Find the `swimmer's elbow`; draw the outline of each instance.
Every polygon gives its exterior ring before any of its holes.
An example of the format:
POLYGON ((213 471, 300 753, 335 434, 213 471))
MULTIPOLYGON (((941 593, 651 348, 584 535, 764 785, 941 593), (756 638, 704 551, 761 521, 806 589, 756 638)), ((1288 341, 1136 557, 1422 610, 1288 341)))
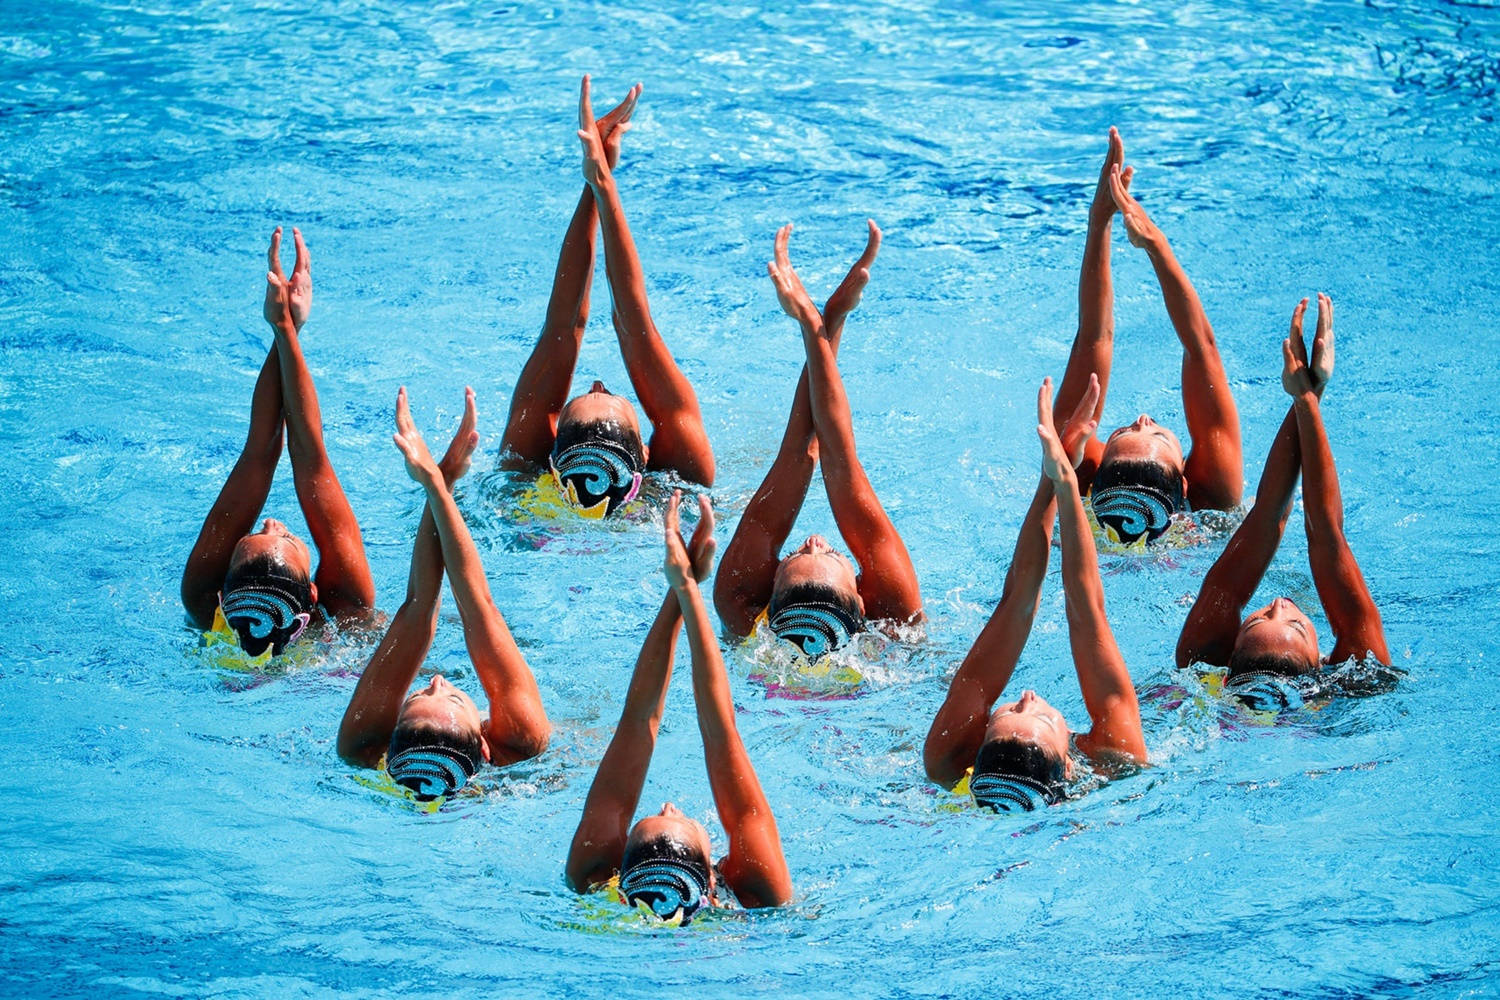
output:
POLYGON ((923 753, 924 767, 930 780, 945 787, 951 787, 962 776, 963 768, 959 766, 956 749, 952 741, 947 738, 947 734, 937 732, 936 723, 924 742, 923 753))

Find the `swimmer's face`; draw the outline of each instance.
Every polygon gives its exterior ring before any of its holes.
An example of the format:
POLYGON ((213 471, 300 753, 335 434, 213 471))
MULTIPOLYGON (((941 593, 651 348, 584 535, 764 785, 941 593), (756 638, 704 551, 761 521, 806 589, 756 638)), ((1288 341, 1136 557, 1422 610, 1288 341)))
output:
POLYGON ((426 725, 457 735, 479 735, 483 756, 489 761, 489 749, 483 738, 482 718, 477 705, 467 694, 450 683, 440 675, 434 675, 430 683, 424 688, 412 692, 403 704, 400 714, 401 723, 426 725))
POLYGON ((642 437, 643 455, 646 450, 636 410, 627 398, 609 392, 601 381, 595 380, 588 392, 569 401, 559 414, 559 426, 569 423, 590 423, 602 421, 613 421, 633 430, 638 437, 642 437))
POLYGON ((700 823, 684 814, 674 804, 667 802, 657 814, 641 818, 632 829, 627 839, 626 852, 637 843, 649 841, 663 835, 667 836, 677 843, 691 848, 700 858, 709 874, 711 892, 716 878, 712 861, 711 845, 707 829, 700 823))
POLYGON ((1252 613, 1241 626, 1235 640, 1234 656, 1251 659, 1287 657, 1305 665, 1304 672, 1312 672, 1321 662, 1316 632, 1312 622, 1292 600, 1280 596, 1270 604, 1252 613))
POLYGON ((263 522, 259 530, 242 538, 231 555, 230 566, 232 570, 250 559, 261 556, 268 556, 283 563, 292 571, 304 577, 311 578, 311 553, 306 543, 292 533, 282 522, 267 517, 263 522))
POLYGON ((841 593, 851 595, 858 603, 863 613, 863 602, 858 598, 857 575, 854 565, 848 557, 834 550, 824 537, 814 534, 784 558, 779 565, 773 583, 773 592, 801 584, 819 584, 831 587, 841 593))
POLYGON ((1108 438, 1100 461, 1101 465, 1116 461, 1143 461, 1161 465, 1175 475, 1181 476, 1185 463, 1180 441, 1172 431, 1152 421, 1150 417, 1143 414, 1132 423, 1114 431, 1108 438))
POLYGON ((985 743, 1005 739, 1015 739, 1037 745, 1050 753, 1054 753, 1064 762, 1066 771, 1071 771, 1069 748, 1070 731, 1062 714, 1033 691, 1025 690, 1017 701, 998 706, 991 715, 984 739, 985 743))

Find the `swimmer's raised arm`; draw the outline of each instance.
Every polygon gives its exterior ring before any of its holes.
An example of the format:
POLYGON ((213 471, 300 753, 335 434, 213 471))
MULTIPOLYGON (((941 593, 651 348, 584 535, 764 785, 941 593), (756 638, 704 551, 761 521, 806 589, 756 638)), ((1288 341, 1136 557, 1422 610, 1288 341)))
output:
POLYGON ((1183 348, 1182 384, 1185 418, 1193 444, 1185 465, 1189 502, 1193 508, 1228 510, 1239 503, 1243 495, 1243 456, 1238 413, 1212 329, 1198 295, 1163 234, 1128 191, 1124 174, 1118 165, 1111 172, 1111 188, 1131 243, 1146 250, 1157 276, 1170 318, 1183 348))
MULTIPOLYGON (((1391 661, 1382 620, 1344 534, 1342 501, 1335 465, 1321 415, 1319 398, 1313 383, 1314 378, 1301 345, 1290 338, 1283 344, 1283 387, 1292 397, 1301 447, 1305 525, 1313 580, 1337 641, 1327 661, 1335 664, 1370 655, 1387 666, 1391 661)), ((1320 311, 1326 302, 1328 315, 1326 351, 1332 353, 1331 302, 1320 294, 1320 311)))
MULTIPOLYGON (((1071 414, 1088 387, 1091 375, 1097 377, 1100 393, 1093 419, 1101 419, 1112 367, 1114 323, 1111 266, 1111 233, 1113 216, 1117 210, 1111 184, 1112 170, 1123 162, 1123 143, 1117 130, 1111 126, 1108 138, 1108 151, 1098 179, 1089 211, 1087 235, 1078 288, 1078 327, 1063 378, 1058 388, 1056 406, 1058 414, 1071 414)), ((1078 471, 1081 487, 1087 492, 1103 451, 1103 442, 1091 435, 1078 471)), ((1121 175, 1122 185, 1127 191, 1134 168, 1124 168, 1121 175)))
POLYGON ((267 499, 283 446, 283 428, 279 360, 273 343, 253 390, 249 430, 241 454, 206 517, 186 564, 181 581, 181 599, 195 626, 205 630, 211 628, 219 601, 219 591, 228 572, 233 552, 241 539, 253 529, 267 499))
MULTIPOLYGON (((1027 642, 1039 604, 1048 561, 1057 505, 1052 481, 1043 474, 1023 520, 998 605, 957 671, 945 700, 934 719, 924 744, 924 762, 929 778, 950 787, 972 766, 984 740, 989 714, 1007 686, 1027 642)), ((1097 378, 1091 378, 1063 429, 1061 439, 1074 465, 1083 460, 1086 444, 1097 428, 1096 410, 1100 390, 1097 378)))
MULTIPOLYGON (((563 240, 541 334, 518 379, 501 445, 503 467, 528 467, 546 462, 555 440, 557 421, 567 399, 589 313, 589 296, 594 266, 594 232, 598 217, 593 190, 585 184, 563 240)), ((620 104, 596 122, 610 168, 618 162, 620 145, 641 90, 637 84, 620 104)))
MULTIPOLYGON (((425 504, 414 540, 406 598, 391 620, 388 630, 361 675, 339 729, 337 747, 340 757, 353 765, 376 768, 391 739, 409 689, 429 651, 437 626, 444 569, 441 546, 430 505, 425 504)), ((474 394, 468 389, 462 422, 438 467, 449 489, 466 473, 479 440, 474 394)))
MULTIPOLYGON (((779 450, 767 474, 747 506, 724 553, 714 585, 714 602, 722 623, 733 635, 749 635, 760 612, 769 605, 781 550, 794 525, 805 498, 819 456, 811 408, 807 368, 804 364, 779 450)), ((847 316, 857 306, 879 248, 881 232, 872 220, 868 220, 869 234, 864 251, 826 302, 822 315, 835 356, 847 316)))
MULTIPOLYGON (((284 443, 280 361, 274 337, 253 389, 249 432, 240 456, 211 508, 184 569, 180 596, 191 619, 199 628, 210 629, 218 605, 219 590, 227 574, 235 547, 253 528, 268 497, 284 443)), ((298 233, 295 267, 289 292, 291 317, 295 328, 300 331, 310 311, 312 292, 309 257, 298 233)), ((268 252, 268 268, 280 272, 279 250, 282 231, 279 226, 273 232, 268 252)))
MULTIPOLYGON (((749 908, 781 905, 791 900, 792 886, 776 823, 737 729, 731 691, 721 655, 698 584, 694 562, 683 543, 679 528, 680 491, 675 492, 668 508, 665 527, 666 551, 664 571, 682 609, 692 658, 693 691, 710 783, 718 814, 729 838, 729 851, 718 867, 742 904, 749 908)), ((713 523, 708 498, 699 496, 703 520, 713 523)))
MULTIPOLYGON (((1290 406, 1265 459, 1253 506, 1207 574, 1183 627, 1176 649, 1176 663, 1181 668, 1195 662, 1216 666, 1228 665, 1247 605, 1252 598, 1283 538, 1302 462, 1295 408, 1290 406)), ((1324 297, 1320 296, 1319 343, 1328 343, 1328 352, 1317 351, 1319 363, 1311 368, 1314 391, 1320 396, 1332 371, 1331 303, 1325 314, 1324 297)), ((1303 319, 1308 300, 1302 299, 1293 312, 1290 337, 1300 350, 1303 340, 1303 319)))
POLYGON ((920 619, 922 612, 920 589, 908 551, 881 504, 857 456, 849 404, 837 366, 832 341, 819 314, 790 263, 787 247, 791 226, 787 225, 777 232, 774 261, 767 264, 783 310, 801 325, 809 379, 809 396, 827 495, 841 534, 860 567, 859 590, 868 618, 906 622, 920 619))
POLYGON ((590 105, 589 78, 585 75, 581 90, 578 134, 584 148, 584 175, 597 200, 603 237, 606 269, 613 302, 612 316, 623 359, 635 391, 653 426, 648 458, 649 468, 672 471, 693 482, 712 486, 716 465, 696 395, 665 345, 651 317, 642 268, 608 159, 590 105))
POLYGON ((1070 456, 1056 433, 1051 403, 1051 378, 1045 380, 1038 394, 1037 431, 1043 450, 1043 472, 1053 482, 1058 500, 1063 582, 1071 652, 1085 704, 1093 724, 1089 732, 1078 737, 1077 746, 1092 758, 1122 756, 1143 764, 1147 758, 1138 702, 1133 683, 1108 622, 1092 531, 1085 516, 1077 477, 1070 456))
POLYGON ((395 443, 406 461, 408 473, 424 488, 440 541, 443 560, 463 624, 466 649, 489 699, 490 714, 483 728, 493 764, 502 765, 534 757, 546 749, 551 731, 536 682, 491 595, 476 546, 441 472, 412 421, 404 387, 397 396, 395 443))
MULTIPOLYGON (((682 614, 676 592, 669 589, 644 641, 631 678, 621 716, 586 798, 583 814, 569 850, 565 874, 570 887, 579 893, 603 882, 620 871, 632 821, 637 808, 655 745, 671 676, 682 614)), ((700 583, 711 572, 715 545, 712 514, 704 501, 704 513, 687 548, 695 577, 700 583)))
POLYGON ((374 607, 374 587, 358 524, 324 446, 320 411, 313 379, 302 353, 295 318, 300 308, 304 319, 311 300, 310 261, 299 230, 293 228, 297 256, 291 281, 283 275, 277 253, 280 229, 273 241, 263 314, 276 335, 287 440, 298 500, 319 553, 316 581, 320 601, 335 618, 365 618, 374 607))

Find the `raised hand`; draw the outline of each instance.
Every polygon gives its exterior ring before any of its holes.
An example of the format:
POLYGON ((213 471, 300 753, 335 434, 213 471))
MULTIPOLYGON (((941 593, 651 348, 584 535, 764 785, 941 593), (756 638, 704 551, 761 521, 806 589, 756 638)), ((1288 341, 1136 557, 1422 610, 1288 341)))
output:
POLYGON ((712 570, 717 544, 714 532, 715 521, 710 500, 706 494, 699 494, 698 499, 700 511, 700 518, 687 548, 695 579, 701 584, 712 570))
MULTIPOLYGON (((697 581, 697 569, 681 536, 679 511, 681 491, 675 489, 664 518, 665 556, 663 572, 673 590, 681 590, 690 580, 697 581)), ((698 532, 694 532, 696 544, 698 532)))
POLYGON ((789 260, 788 245, 792 226, 789 222, 778 231, 775 238, 775 259, 767 264, 767 270, 776 288, 778 299, 784 311, 791 317, 805 324, 816 326, 821 325, 822 317, 817 311, 789 260))
POLYGON ((1304 297, 1294 310, 1289 336, 1282 343, 1283 357, 1282 384, 1285 391, 1294 398, 1317 390, 1310 370, 1303 336, 1302 323, 1308 300, 1304 297))
POLYGON ((465 395, 465 412, 459 427, 438 466, 446 483, 450 488, 468 472, 474 451, 479 441, 477 429, 477 411, 474 390, 466 386, 465 395))
POLYGON ((309 316, 312 300, 312 282, 310 270, 310 256, 304 243, 299 229, 293 228, 296 256, 290 281, 286 277, 279 257, 282 229, 279 225, 273 232, 268 252, 268 268, 286 287, 286 306, 280 304, 281 292, 277 292, 275 302, 269 287, 263 311, 265 318, 272 326, 276 326, 286 314, 290 314, 295 330, 300 331, 309 316))
POLYGON ((1091 221, 1107 221, 1119 209, 1113 192, 1111 179, 1115 169, 1121 166, 1121 187, 1127 191, 1133 174, 1133 167, 1123 167, 1123 142, 1116 128, 1112 126, 1109 131, 1108 140, 1108 151, 1103 165, 1090 208, 1091 221))
POLYGON ((591 186, 597 185, 611 174, 605 148, 591 107, 590 78, 586 74, 582 80, 579 105, 579 127, 577 133, 583 148, 583 173, 585 181, 591 186))
POLYGON ((642 85, 638 83, 630 89, 624 100, 612 110, 597 120, 596 129, 603 143, 608 166, 612 171, 618 164, 621 143, 624 133, 630 129, 630 120, 642 90, 642 85))
POLYGON ((1121 214, 1130 242, 1135 246, 1148 249, 1161 240, 1161 233, 1140 205, 1129 192, 1129 182, 1133 175, 1133 168, 1122 168, 1118 163, 1110 167, 1109 181, 1112 198, 1121 214))
POLYGON ((291 294, 287 280, 281 272, 278 264, 266 273, 267 284, 263 306, 263 316, 273 329, 281 327, 283 323, 291 323, 295 330, 295 323, 291 309, 291 294))
POLYGON ((399 388, 396 406, 396 432, 393 436, 394 442, 404 457, 408 473, 412 479, 429 489, 443 482, 443 475, 430 453, 423 438, 415 426, 410 414, 405 386, 399 388))
MULTIPOLYGON (((1083 457, 1087 441, 1092 437, 1098 423, 1093 414, 1098 403, 1101 391, 1097 374, 1091 373, 1087 390, 1070 415, 1060 435, 1060 442, 1072 467, 1076 469, 1083 457)), ((1049 412, 1050 408, 1050 394, 1049 390, 1049 412)))
POLYGON ((1042 445, 1044 474, 1056 484, 1061 484, 1067 479, 1074 476, 1073 467, 1070 458, 1054 428, 1052 405, 1052 382, 1049 376, 1043 382, 1039 390, 1037 402, 1037 433, 1042 445))
POLYGON ((857 307, 870 276, 869 269, 873 264, 879 251, 882 234, 875 222, 867 219, 868 235, 865 248, 839 285, 825 303, 823 314, 825 325, 832 329, 857 307))
MULTIPOLYGON (((313 289, 310 267, 310 256, 299 228, 293 227, 295 257, 293 271, 288 284, 290 301, 289 306, 295 328, 300 332, 308 317, 312 305, 313 289)), ((273 256, 275 256, 280 232, 278 227, 277 234, 273 239, 273 256)), ((274 269, 280 272, 279 259, 274 262, 274 269)))
POLYGON ((1310 369, 1315 388, 1321 395, 1333 372, 1335 357, 1335 348, 1333 324, 1333 309, 1330 297, 1321 291, 1318 295, 1318 317, 1315 332, 1310 365, 1310 369))

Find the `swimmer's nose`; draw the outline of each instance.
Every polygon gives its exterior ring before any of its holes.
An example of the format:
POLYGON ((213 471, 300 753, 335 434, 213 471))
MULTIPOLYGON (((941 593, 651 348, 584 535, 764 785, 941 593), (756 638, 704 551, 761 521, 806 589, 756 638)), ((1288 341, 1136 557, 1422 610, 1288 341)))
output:
POLYGON ((1272 602, 1269 617, 1286 617, 1296 610, 1296 605, 1290 600, 1284 597, 1277 597, 1272 602))
POLYGON ((672 802, 665 802, 658 815, 665 817, 675 817, 683 815, 679 809, 672 802))
POLYGON ((1022 692, 1021 696, 1017 702, 1017 710, 1024 711, 1032 707, 1037 702, 1037 696, 1034 690, 1027 689, 1022 692))
POLYGON ((1140 414, 1132 426, 1137 429, 1142 429, 1146 427, 1154 426, 1155 423, 1148 415, 1140 414))
POLYGON ((451 687, 451 684, 440 674, 435 674, 432 679, 427 690, 435 693, 451 687))
POLYGON ((267 533, 272 533, 285 530, 284 525, 280 522, 272 518, 267 518, 263 520, 262 528, 262 532, 267 533))
POLYGON ((814 534, 809 536, 804 544, 804 548, 811 552, 820 552, 829 550, 831 548, 826 539, 822 535, 814 534))
POLYGON ((592 393, 598 393, 609 394, 609 392, 601 380, 595 380, 592 384, 590 391, 592 393))

